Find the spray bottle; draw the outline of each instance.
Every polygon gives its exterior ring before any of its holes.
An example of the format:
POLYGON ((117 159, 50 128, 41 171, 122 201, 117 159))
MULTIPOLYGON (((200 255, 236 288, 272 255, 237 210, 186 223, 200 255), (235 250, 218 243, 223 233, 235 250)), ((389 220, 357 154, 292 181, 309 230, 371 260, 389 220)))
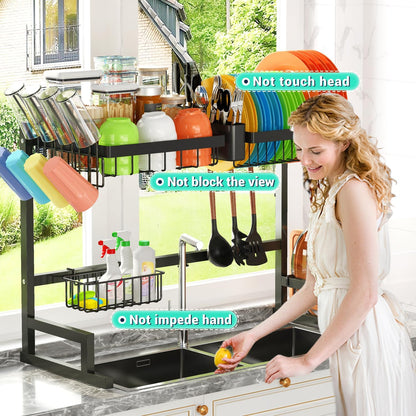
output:
POLYGON ((155 250, 149 246, 149 241, 139 241, 139 247, 133 252, 133 276, 144 276, 141 280, 142 285, 135 285, 133 289, 133 301, 140 303, 155 300, 156 294, 156 283, 155 276, 150 276, 155 270, 155 250))
POLYGON ((112 232, 112 236, 116 238, 116 244, 115 248, 117 251, 120 247, 119 253, 120 251, 120 259, 121 261, 120 270, 122 277, 131 277, 133 272, 133 257, 132 250, 130 246, 130 231, 120 231, 116 232, 112 232))
POLYGON ((112 239, 98 241, 98 245, 102 245, 102 252, 101 257, 102 259, 105 255, 107 268, 106 273, 99 278, 99 297, 105 299, 108 305, 114 304, 123 300, 123 282, 121 279, 121 274, 115 254, 115 241, 112 239), (121 280, 116 281, 117 279, 121 280))

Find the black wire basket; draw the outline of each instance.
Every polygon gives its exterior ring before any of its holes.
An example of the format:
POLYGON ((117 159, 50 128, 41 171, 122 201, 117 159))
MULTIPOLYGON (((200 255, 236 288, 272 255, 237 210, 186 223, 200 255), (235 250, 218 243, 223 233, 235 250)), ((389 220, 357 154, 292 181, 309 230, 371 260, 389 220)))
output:
POLYGON ((99 281, 103 274, 102 272, 92 272, 64 277, 65 285, 65 303, 67 307, 85 312, 95 312, 158 302, 162 299, 162 276, 165 273, 156 269, 154 273, 139 276, 127 277, 105 281, 99 281))

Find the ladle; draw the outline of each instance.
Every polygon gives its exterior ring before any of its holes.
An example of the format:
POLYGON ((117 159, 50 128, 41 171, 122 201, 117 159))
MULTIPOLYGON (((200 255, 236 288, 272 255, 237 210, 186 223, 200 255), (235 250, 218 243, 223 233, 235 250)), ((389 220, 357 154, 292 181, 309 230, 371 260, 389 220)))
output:
POLYGON ((208 258, 210 262, 219 267, 226 267, 230 265, 233 261, 233 254, 232 249, 230 245, 219 233, 217 227, 216 214, 215 191, 209 191, 211 215, 212 229, 212 235, 208 247, 208 258))

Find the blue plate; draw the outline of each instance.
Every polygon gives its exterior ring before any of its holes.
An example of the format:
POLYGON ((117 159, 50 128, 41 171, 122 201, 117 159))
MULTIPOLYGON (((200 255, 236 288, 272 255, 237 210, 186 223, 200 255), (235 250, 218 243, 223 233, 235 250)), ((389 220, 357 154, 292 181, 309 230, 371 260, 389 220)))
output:
MULTIPOLYGON (((258 126, 257 131, 259 132, 264 131, 264 124, 262 110, 260 104, 260 102, 257 95, 258 91, 251 91, 250 94, 254 103, 256 110, 258 126)), ((246 166, 260 161, 261 149, 261 143, 256 143, 252 152, 249 158, 244 165, 246 166)))
MULTIPOLYGON (((274 130, 282 130, 284 125, 283 112, 282 107, 277 94, 275 91, 266 94, 269 98, 273 111, 276 116, 276 121, 275 125, 274 130)), ((268 153, 268 161, 275 159, 275 155, 281 143, 281 142, 277 141, 275 145, 270 146, 268 153)))
MULTIPOLYGON (((261 108, 262 108, 263 120, 264 123, 263 126, 264 127, 263 131, 269 131, 273 129, 273 121, 269 104, 264 92, 262 91, 258 91, 258 96, 261 108)), ((267 162, 267 150, 270 145, 266 143, 261 143, 260 146, 261 151, 260 154, 260 162, 263 163, 267 162)))

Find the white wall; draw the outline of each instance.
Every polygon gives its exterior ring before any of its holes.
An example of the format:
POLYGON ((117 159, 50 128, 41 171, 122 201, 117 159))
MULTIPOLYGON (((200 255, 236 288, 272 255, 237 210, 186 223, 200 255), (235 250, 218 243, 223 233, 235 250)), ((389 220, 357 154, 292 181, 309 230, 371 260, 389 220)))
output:
MULTIPOLYGON (((93 67, 93 57, 104 55, 138 56, 138 0, 91 0, 80 3, 80 19, 84 42, 81 46, 82 65, 86 68, 93 67)), ((99 198, 92 208, 83 214, 83 255, 84 265, 96 264, 105 261, 100 258, 101 248, 97 242, 102 239, 110 238, 113 231, 128 230, 132 232, 132 246, 137 244, 139 236, 139 196, 138 175, 111 178, 105 178, 105 187, 99 189, 99 198)))
POLYGON ((393 177, 397 180, 394 190, 394 214, 390 222, 392 258, 391 273, 385 285, 396 294, 402 302, 416 306, 414 295, 416 288, 415 270, 416 266, 416 219, 413 175, 411 167, 416 165, 416 137, 412 124, 414 113, 412 100, 416 93, 416 85, 413 73, 416 59, 412 51, 412 40, 416 38, 416 27, 414 20, 416 13, 416 4, 410 0, 401 0, 393 2, 382 0, 278 0, 278 6, 285 11, 288 16, 286 33, 281 39, 286 39, 287 49, 316 49, 328 56, 336 65, 340 71, 352 71, 359 75, 361 82, 358 89, 349 93, 349 98, 367 131, 378 139, 382 154, 391 168, 393 177), (299 28, 303 35, 303 45, 299 40, 299 28), (299 8, 304 12, 295 12, 299 8))

